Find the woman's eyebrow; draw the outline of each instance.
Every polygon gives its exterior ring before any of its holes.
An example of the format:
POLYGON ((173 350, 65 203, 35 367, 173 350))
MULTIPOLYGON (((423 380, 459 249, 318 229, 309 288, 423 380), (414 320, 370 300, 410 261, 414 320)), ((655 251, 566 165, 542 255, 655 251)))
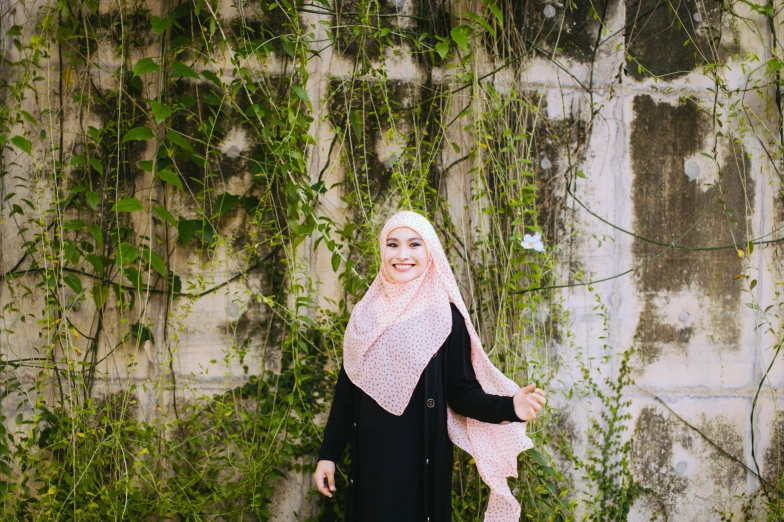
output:
MULTIPOLYGON (((417 237, 412 237, 414 238, 409 238, 408 241, 423 241, 422 239, 417 237)), ((396 238, 392 237, 388 237, 387 240, 388 241, 400 241, 396 238)))

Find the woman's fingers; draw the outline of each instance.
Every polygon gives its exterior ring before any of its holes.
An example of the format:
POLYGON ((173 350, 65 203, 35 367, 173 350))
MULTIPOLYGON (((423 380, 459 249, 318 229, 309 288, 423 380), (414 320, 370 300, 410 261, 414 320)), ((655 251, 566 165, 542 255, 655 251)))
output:
MULTIPOLYGON (((328 486, 330 491, 334 491, 336 490, 334 478, 334 472, 328 470, 326 473, 328 486)), ((329 496, 332 497, 331 493, 329 496)))
POLYGON ((542 406, 544 406, 546 402, 546 400, 544 396, 534 393, 529 395, 529 397, 532 403, 538 404, 542 406))
POLYGON ((325 483, 325 474, 322 469, 317 469, 314 473, 313 477, 315 485, 320 493, 326 496, 332 496, 327 489, 325 483))
POLYGON ((314 482, 319 492, 324 495, 331 498, 333 494, 330 492, 336 490, 334 481, 335 469, 334 464, 328 461, 319 461, 316 469, 313 475, 314 482))
POLYGON ((545 394, 544 390, 536 387, 535 383, 530 383, 519 390, 515 397, 515 407, 520 409, 516 413, 521 420, 534 420, 541 411, 546 403, 545 394))

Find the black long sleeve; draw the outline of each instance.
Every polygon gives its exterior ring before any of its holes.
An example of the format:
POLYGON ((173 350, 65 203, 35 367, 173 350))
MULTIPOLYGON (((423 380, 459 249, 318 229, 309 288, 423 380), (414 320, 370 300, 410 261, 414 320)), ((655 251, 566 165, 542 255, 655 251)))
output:
POLYGON ((350 437, 354 419, 354 386, 347 375, 343 367, 341 367, 327 424, 325 429, 323 442, 319 453, 318 460, 326 460, 334 462, 339 462, 343 451, 350 437))
POLYGON ((448 403, 454 412, 483 422, 498 424, 505 421, 514 422, 522 422, 515 413, 513 397, 495 395, 484 392, 476 378, 471 359, 471 347, 469 334, 463 317, 454 305, 452 305, 453 324, 452 331, 447 341, 448 381, 448 403))

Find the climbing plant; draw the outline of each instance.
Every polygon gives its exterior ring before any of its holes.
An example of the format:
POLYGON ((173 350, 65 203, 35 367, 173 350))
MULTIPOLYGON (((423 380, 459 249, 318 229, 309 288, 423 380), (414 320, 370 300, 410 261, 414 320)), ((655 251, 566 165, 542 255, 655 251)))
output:
MULTIPOLYGON (((418 210, 435 222, 484 344, 495 364, 516 381, 551 383, 577 360, 578 380, 557 391, 562 401, 581 399, 597 408, 580 452, 580 436, 567 437, 559 408, 528 428, 536 447, 522 455, 512 487, 528 520, 625 520, 637 500, 658 495, 631 471, 630 399, 636 351, 613 345, 600 282, 635 276, 671 253, 731 252, 742 294, 770 345, 752 403, 751 432, 782 344, 779 287, 760 298, 761 265, 779 282, 780 228, 768 234, 752 230, 753 198, 732 196, 746 187, 747 158, 776 174, 775 191, 780 191, 782 53, 776 36, 780 5, 740 1, 705 7, 665 1, 625 2, 625 20, 613 24, 620 2, 537 3, 511 1, 268 0, 230 3, 206 0, 167 3, 63 0, 33 5, 21 2, 0 13, 0 147, 2 154, 1 336, 0 516, 4 520, 247 520, 292 519, 280 499, 313 465, 341 358, 342 335, 353 304, 362 297, 378 267, 377 235, 385 219, 399 208, 418 210), (625 229, 582 202, 592 183, 588 166, 590 136, 610 121, 603 109, 629 81, 664 83, 680 76, 673 63, 712 82, 713 100, 684 94, 685 104, 711 124, 714 146, 703 154, 718 179, 683 235, 654 237, 625 229), (598 246, 620 233, 644 244, 640 264, 597 281, 575 262, 583 216, 610 228, 589 240, 598 246), (595 293, 606 365, 622 351, 618 372, 605 381, 577 345, 562 290, 584 287, 595 293), (684 41, 667 65, 651 59, 651 44, 667 29, 684 41), (568 88, 548 93, 527 71, 533 62, 553 69, 568 88), (683 238, 708 223, 732 236, 725 244, 696 244, 683 238), (600 50, 612 46, 623 57, 613 80, 603 81, 600 50), (742 49, 739 33, 756 36, 763 54, 742 49), (745 86, 731 82, 733 66, 744 72, 745 86)), ((760 491, 716 510, 725 520, 778 520, 782 509, 780 457, 771 449, 773 466, 762 470, 755 452, 747 469, 760 491)), ((458 451, 453 482, 454 520, 480 520, 489 496, 469 455, 458 451)), ((327 502, 311 492, 297 519, 342 518, 341 498, 327 502)))

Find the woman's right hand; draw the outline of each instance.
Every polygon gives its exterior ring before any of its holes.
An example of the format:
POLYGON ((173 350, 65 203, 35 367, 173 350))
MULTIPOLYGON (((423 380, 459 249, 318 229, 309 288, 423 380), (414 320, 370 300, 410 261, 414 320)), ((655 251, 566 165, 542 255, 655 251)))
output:
POLYGON ((521 421, 528 421, 536 419, 538 415, 546 404, 545 391, 538 388, 532 383, 520 389, 514 396, 513 400, 516 414, 521 421))
POLYGON ((326 460, 318 461, 316 469, 313 475, 314 481, 319 492, 324 495, 331 498, 332 496, 332 492, 336 491, 334 478, 336 467, 334 462, 326 460))

